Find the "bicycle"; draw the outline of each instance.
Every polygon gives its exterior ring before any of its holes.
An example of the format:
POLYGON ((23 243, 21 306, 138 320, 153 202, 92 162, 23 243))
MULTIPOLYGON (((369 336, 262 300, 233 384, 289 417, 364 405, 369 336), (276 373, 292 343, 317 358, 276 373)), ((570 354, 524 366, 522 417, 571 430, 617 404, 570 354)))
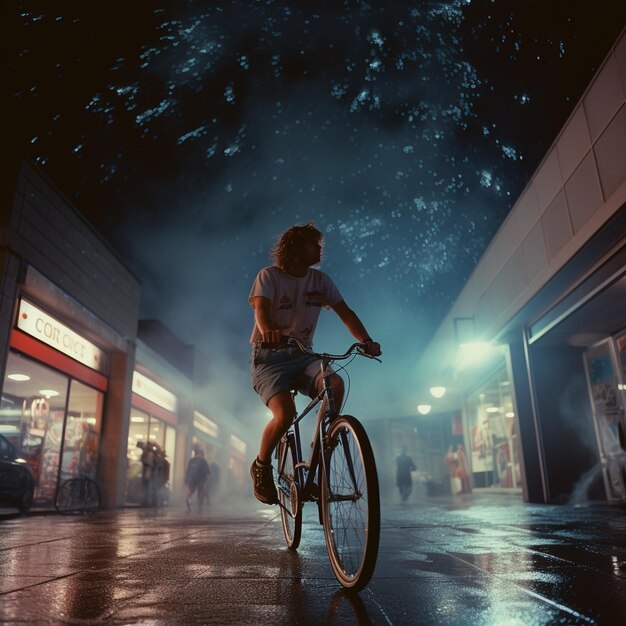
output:
POLYGON ((100 491, 95 481, 86 476, 77 476, 64 481, 58 488, 55 499, 55 507, 59 514, 83 514, 96 512, 100 507, 100 491))
POLYGON ((297 339, 291 338, 290 343, 304 353, 320 359, 323 379, 323 388, 300 413, 295 415, 292 425, 280 441, 276 451, 277 488, 283 532, 289 549, 296 550, 300 544, 302 525, 302 510, 305 502, 317 502, 319 521, 323 527, 327 551, 334 575, 343 588, 360 591, 370 580, 376 564, 380 531, 380 502, 377 472, 372 448, 365 430, 354 416, 340 415, 334 401, 330 380, 333 363, 360 355, 379 361, 366 353, 363 344, 355 343, 342 355, 312 352, 297 339), (303 460, 300 434, 300 421, 321 402, 311 444, 312 450, 308 463, 303 460))

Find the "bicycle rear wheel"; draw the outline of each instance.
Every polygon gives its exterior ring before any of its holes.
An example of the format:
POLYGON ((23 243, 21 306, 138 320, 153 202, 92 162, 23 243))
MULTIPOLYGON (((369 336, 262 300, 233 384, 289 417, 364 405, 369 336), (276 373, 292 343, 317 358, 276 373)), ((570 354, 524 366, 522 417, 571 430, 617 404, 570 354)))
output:
POLYGON ((98 510, 100 506, 100 494, 98 486, 93 480, 86 478, 73 478, 65 481, 59 488, 55 500, 55 507, 60 514, 84 513, 92 513, 98 510))
POLYGON ((55 500, 55 509, 61 514, 66 514, 79 511, 81 507, 80 490, 80 479, 69 479, 62 483, 57 492, 55 500))
POLYGON ((100 494, 98 486, 93 480, 84 477, 83 482, 83 489, 82 510, 86 513, 93 513, 99 510, 100 506, 100 494))
POLYGON ((278 449, 278 483, 277 487, 283 531, 288 548, 296 550, 300 544, 302 523, 302 505, 299 500, 298 483, 295 469, 296 459, 295 442, 293 436, 287 435, 281 439, 278 449))
POLYGON ((357 591, 363 588, 370 580, 376 564, 380 532, 380 504, 377 474, 372 448, 363 426, 353 416, 340 416, 331 424, 327 436, 328 444, 325 448, 324 476, 322 482, 322 511, 326 544, 331 566, 337 579, 343 587, 357 591))

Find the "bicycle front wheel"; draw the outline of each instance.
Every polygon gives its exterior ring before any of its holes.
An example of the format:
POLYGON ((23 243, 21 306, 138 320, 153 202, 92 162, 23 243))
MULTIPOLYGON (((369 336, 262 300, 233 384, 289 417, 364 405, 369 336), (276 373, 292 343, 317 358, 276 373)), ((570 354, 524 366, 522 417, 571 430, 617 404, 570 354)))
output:
POLYGON ((374 457, 369 439, 362 425, 353 416, 340 416, 330 426, 324 451, 325 459, 322 487, 322 512, 326 544, 331 566, 337 579, 343 587, 357 591, 363 588, 370 580, 376 564, 380 532, 380 505, 378 481, 374 457))
POLYGON ((88 513, 93 513, 99 510, 100 506, 100 494, 98 486, 93 480, 85 478, 83 486, 84 490, 83 494, 82 507, 83 512, 88 513))
POLYGON ((296 459, 295 442, 293 436, 287 435, 280 440, 278 451, 278 493, 283 531, 288 548, 296 550, 300 544, 302 523, 302 506, 298 498, 298 483, 295 469, 296 459))

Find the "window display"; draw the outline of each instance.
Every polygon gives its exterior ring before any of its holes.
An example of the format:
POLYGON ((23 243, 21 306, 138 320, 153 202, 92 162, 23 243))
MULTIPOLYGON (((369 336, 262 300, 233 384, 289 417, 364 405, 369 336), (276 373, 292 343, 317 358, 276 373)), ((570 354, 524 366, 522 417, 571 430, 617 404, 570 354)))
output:
POLYGON ((131 413, 127 451, 127 479, 126 502, 130 504, 141 504, 145 506, 153 506, 164 503, 167 498, 168 483, 171 479, 171 468, 174 462, 175 444, 175 429, 152 415, 133 407, 131 413))
POLYGON ((519 442, 516 424, 514 402, 510 380, 505 366, 503 367, 475 392, 468 397, 467 402, 471 456, 474 487, 521 488, 521 478, 519 442))

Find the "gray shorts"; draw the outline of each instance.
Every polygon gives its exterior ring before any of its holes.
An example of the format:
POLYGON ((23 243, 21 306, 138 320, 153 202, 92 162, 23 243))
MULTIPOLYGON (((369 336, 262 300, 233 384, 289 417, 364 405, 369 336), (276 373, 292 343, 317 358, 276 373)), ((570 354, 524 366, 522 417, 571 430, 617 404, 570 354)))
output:
POLYGON ((253 388, 266 405, 273 396, 281 392, 295 390, 312 397, 316 394, 316 384, 321 376, 320 360, 314 357, 304 355, 294 347, 276 349, 264 348, 258 345, 254 345, 250 359, 250 363, 253 388))

